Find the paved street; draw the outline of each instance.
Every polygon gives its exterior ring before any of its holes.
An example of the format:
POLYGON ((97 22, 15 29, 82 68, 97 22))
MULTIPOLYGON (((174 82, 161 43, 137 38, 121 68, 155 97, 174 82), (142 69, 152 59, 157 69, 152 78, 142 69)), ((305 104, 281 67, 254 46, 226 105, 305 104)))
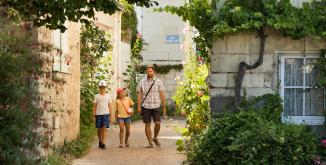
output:
MULTIPOLYGON (((127 148, 118 148, 119 142, 118 136, 119 130, 119 125, 114 126, 114 125, 108 130, 107 135, 107 143, 106 141, 107 148, 106 150, 102 150, 98 148, 98 141, 97 139, 93 141, 91 148, 87 155, 80 159, 75 160, 73 163, 75 165, 155 165, 177 165, 181 164, 186 159, 186 155, 178 152, 176 149, 175 141, 180 137, 177 132, 172 128, 175 126, 185 126, 185 120, 164 120, 161 124, 161 130, 159 136, 161 147, 156 147, 148 149, 146 148, 147 142, 146 137, 144 131, 144 124, 140 121, 134 122, 131 126, 131 133, 129 142, 131 147, 127 148)), ((153 129, 153 123, 152 126, 153 129)))

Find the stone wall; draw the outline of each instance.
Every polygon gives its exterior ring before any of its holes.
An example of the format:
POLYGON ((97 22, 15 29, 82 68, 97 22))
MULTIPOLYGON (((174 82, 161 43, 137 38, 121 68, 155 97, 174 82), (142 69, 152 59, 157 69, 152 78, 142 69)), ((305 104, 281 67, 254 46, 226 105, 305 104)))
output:
POLYGON ((169 73, 165 74, 156 74, 157 77, 161 80, 162 80, 165 88, 165 91, 166 101, 168 105, 174 105, 174 103, 173 99, 172 99, 175 94, 176 88, 178 84, 177 83, 177 77, 181 79, 183 79, 183 72, 181 71, 171 70, 169 73))
MULTIPOLYGON (((260 46, 260 40, 255 32, 247 33, 241 33, 224 37, 224 39, 216 39, 211 50, 211 67, 208 82, 210 88, 211 104, 212 111, 218 110, 216 111, 222 110, 229 105, 233 105, 235 92, 234 93, 235 80, 240 61, 244 61, 251 65, 255 63, 259 56, 260 46)), ((275 30, 269 29, 265 47, 264 61, 262 65, 255 69, 246 71, 242 86, 242 90, 241 95, 243 96, 244 88, 248 97, 254 96, 258 96, 269 93, 278 93, 279 83, 279 54, 283 52, 288 53, 298 52, 299 53, 313 51, 320 51, 321 48, 325 48, 326 44, 320 41, 309 39, 307 38, 299 40, 294 40, 284 37, 275 30)))
POLYGON ((180 47, 184 41, 184 37, 183 30, 185 23, 180 17, 164 12, 154 12, 153 9, 159 7, 164 7, 168 5, 177 6, 183 5, 186 2, 182 0, 172 0, 174 1, 166 0, 157 0, 159 6, 149 8, 143 7, 137 9, 138 25, 138 30, 142 33, 145 44, 143 45, 143 49, 141 52, 143 59, 143 65, 151 64, 155 63, 160 65, 173 64, 180 64, 183 59, 184 61, 184 52, 180 47), (170 43, 168 38, 173 37, 177 37, 172 41, 170 43))
MULTIPOLYGON (((61 62, 68 65, 68 69, 69 70, 63 72, 59 71, 53 71, 53 65, 54 57, 59 55, 58 51, 52 51, 48 53, 43 53, 42 57, 47 59, 48 62, 43 67, 44 75, 40 76, 35 86, 38 90, 40 96, 38 101, 40 109, 43 111, 42 124, 41 128, 38 130, 46 137, 48 137, 48 142, 42 145, 41 154, 43 156, 47 155, 52 152, 49 146, 58 145, 62 145, 66 141, 70 141, 76 139, 79 133, 80 109, 80 35, 80 25, 77 23, 68 23, 68 49, 67 54, 73 59, 67 64, 65 60, 61 62)), ((43 27, 38 29, 38 40, 44 43, 53 44, 53 31, 52 31, 43 27)))
MULTIPOLYGON (((121 56, 122 62, 121 60, 121 65, 120 70, 121 68, 121 73, 122 73, 126 73, 127 71, 128 65, 130 65, 131 64, 130 59, 131 53, 130 44, 125 42, 121 42, 121 56)), ((123 81, 128 79, 128 77, 122 74, 121 74, 122 78, 122 83, 121 87, 125 87, 127 86, 126 82, 123 81)))

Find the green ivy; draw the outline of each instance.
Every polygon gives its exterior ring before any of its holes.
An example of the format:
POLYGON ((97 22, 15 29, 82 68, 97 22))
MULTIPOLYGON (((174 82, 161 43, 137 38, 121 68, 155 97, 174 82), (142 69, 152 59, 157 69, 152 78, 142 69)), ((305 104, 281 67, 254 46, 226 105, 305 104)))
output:
MULTIPOLYGON (((183 69, 183 65, 182 64, 168 65, 160 65, 154 64, 155 73, 163 74, 167 74, 172 70, 181 71, 183 69)), ((145 73, 146 71, 146 66, 148 65, 143 65, 141 66, 140 67, 140 73, 145 73)))
POLYGON ((319 84, 318 82, 319 86, 324 87, 326 87, 326 49, 322 49, 324 50, 321 50, 320 58, 317 61, 317 65, 320 71, 320 74, 318 78, 319 82, 319 84))
POLYGON ((203 56, 205 61, 209 61, 209 56, 208 49, 211 48, 213 40, 216 38, 222 38, 227 35, 245 31, 253 31, 269 27, 279 30, 284 36, 288 36, 294 39, 299 39, 305 37, 312 37, 326 40, 326 19, 325 15, 326 7, 326 0, 314 0, 309 3, 303 3, 303 8, 297 8, 293 6, 289 0, 248 0, 244 1, 240 0, 226 0, 223 6, 218 10, 215 9, 218 0, 213 0, 213 3, 207 0, 194 0, 180 7, 168 6, 156 10, 159 11, 165 11, 180 16, 183 20, 187 21, 199 31, 199 36, 194 38, 197 48, 203 56))
POLYGON ((124 7, 124 9, 121 18, 121 40, 125 42, 130 43, 133 35, 136 30, 137 32, 137 16, 133 5, 129 4, 127 1, 123 0, 119 2, 122 3, 124 7))

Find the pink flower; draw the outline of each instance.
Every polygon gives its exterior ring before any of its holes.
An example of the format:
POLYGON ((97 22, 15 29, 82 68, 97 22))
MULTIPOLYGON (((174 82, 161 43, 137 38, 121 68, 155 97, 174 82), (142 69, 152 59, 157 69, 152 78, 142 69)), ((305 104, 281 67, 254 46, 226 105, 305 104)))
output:
POLYGON ((184 44, 181 44, 179 48, 181 49, 179 50, 184 50, 185 47, 184 44))
POLYGON ((315 165, 320 165, 321 163, 321 159, 320 161, 321 157, 319 156, 315 156, 313 159, 315 165))
POLYGON ((187 32, 188 30, 189 32, 189 27, 187 26, 186 25, 183 29, 183 33, 186 34, 187 32))
POLYGON ((142 36, 141 32, 138 32, 137 34, 137 38, 142 38, 142 36))
POLYGON ((322 139, 321 142, 324 148, 325 146, 326 148, 326 139, 322 139))

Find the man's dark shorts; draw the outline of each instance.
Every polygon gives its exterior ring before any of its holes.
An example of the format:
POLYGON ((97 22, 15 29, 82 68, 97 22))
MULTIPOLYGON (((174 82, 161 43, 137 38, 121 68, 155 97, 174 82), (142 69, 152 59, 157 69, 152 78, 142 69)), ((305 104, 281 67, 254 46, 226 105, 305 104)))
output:
POLYGON ((152 117, 154 122, 159 122, 161 121, 160 116, 160 108, 150 109, 146 109, 148 108, 141 107, 142 111, 143 121, 145 123, 151 123, 151 121, 152 117))
POLYGON ((108 114, 106 115, 96 115, 96 128, 99 128, 104 127, 109 128, 109 122, 110 124, 109 120, 109 116, 108 114))

